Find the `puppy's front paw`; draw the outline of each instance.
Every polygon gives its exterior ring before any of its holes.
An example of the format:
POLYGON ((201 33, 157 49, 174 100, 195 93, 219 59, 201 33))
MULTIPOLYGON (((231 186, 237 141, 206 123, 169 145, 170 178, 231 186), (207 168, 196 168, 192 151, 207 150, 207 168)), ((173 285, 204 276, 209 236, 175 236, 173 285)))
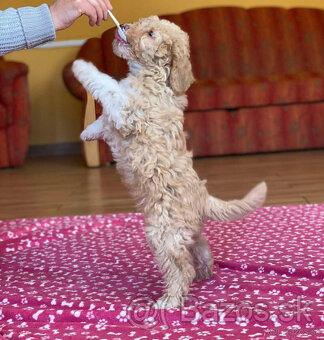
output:
POLYGON ((80 138, 81 140, 85 142, 87 141, 91 141, 95 139, 93 135, 86 130, 85 130, 81 133, 80 138))
POLYGON ((91 141, 95 140, 100 139, 101 135, 100 136, 100 131, 97 130, 95 124, 91 124, 81 133, 80 137, 82 141, 91 141))
POLYGON ((95 68, 93 64, 89 62, 87 62, 81 59, 77 59, 79 60, 74 61, 72 65, 72 70, 74 75, 80 82, 84 82, 88 77, 89 72, 93 71, 95 68))

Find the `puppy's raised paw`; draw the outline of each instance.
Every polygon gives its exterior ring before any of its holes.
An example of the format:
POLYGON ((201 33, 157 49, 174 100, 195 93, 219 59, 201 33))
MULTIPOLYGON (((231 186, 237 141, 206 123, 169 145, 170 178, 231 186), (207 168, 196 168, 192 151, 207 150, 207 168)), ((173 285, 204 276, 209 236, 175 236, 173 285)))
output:
POLYGON ((92 63, 84 61, 85 60, 79 59, 75 61, 74 61, 72 65, 72 70, 75 77, 82 83, 88 79, 88 74, 96 69, 94 65, 92 63))

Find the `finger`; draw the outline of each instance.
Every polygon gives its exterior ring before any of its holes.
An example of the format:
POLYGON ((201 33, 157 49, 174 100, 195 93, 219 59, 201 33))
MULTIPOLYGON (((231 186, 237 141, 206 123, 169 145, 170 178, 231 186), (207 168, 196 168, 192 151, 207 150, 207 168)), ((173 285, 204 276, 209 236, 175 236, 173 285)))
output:
POLYGON ((105 22, 108 18, 108 9, 109 9, 105 1, 103 0, 98 0, 102 9, 103 13, 103 20, 105 20, 105 22))
POLYGON ((113 7, 110 2, 109 0, 103 0, 103 1, 105 5, 106 8, 107 6, 107 10, 110 9, 108 10, 112 10, 113 8, 113 7))
POLYGON ((97 15, 97 20, 96 25, 99 26, 100 26, 100 25, 102 21, 104 16, 103 12, 99 7, 97 10, 98 17, 97 15))
POLYGON ((104 20, 107 21, 108 17, 108 10, 110 9, 106 2, 103 0, 101 1, 103 1, 104 11, 104 20))
POLYGON ((110 10, 114 9, 113 8, 111 4, 110 1, 106 0, 106 1, 108 5, 108 9, 110 10))
POLYGON ((85 2, 82 9, 82 14, 84 14, 88 16, 89 18, 89 24, 90 26, 94 26, 96 23, 98 19, 98 17, 97 12, 95 8, 90 2, 85 2))
POLYGON ((90 2, 95 9, 97 13, 97 18, 96 25, 99 26, 100 26, 101 22, 104 17, 104 9, 102 7, 102 2, 101 4, 100 0, 90 0, 90 2))

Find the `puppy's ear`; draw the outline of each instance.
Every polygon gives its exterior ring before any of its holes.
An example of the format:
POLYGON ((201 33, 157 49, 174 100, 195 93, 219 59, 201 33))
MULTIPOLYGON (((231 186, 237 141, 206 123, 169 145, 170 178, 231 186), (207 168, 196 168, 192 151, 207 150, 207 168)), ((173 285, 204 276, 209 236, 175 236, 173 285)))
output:
POLYGON ((192 72, 192 68, 190 60, 190 56, 189 39, 188 35, 185 33, 173 41, 171 50, 172 56, 172 60, 170 76, 170 85, 173 91, 177 94, 181 94, 185 93, 190 86, 194 81, 194 77, 192 72))
POLYGON ((172 44, 170 41, 163 41, 159 46, 156 52, 155 53, 155 57, 158 58, 166 58, 168 55, 170 58, 170 52, 172 44))

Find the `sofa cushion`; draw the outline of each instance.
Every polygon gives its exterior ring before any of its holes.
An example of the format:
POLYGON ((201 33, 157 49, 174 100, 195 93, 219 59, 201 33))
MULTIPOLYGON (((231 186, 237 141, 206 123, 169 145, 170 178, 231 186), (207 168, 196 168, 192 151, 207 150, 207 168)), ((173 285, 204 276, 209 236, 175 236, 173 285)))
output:
POLYGON ((299 103, 320 101, 324 100, 324 74, 309 72, 285 75, 274 75, 254 77, 233 78, 229 79, 223 78, 211 80, 199 80, 191 86, 188 92, 189 105, 187 111, 233 108, 263 106, 271 105, 299 103))
POLYGON ((264 107, 245 108, 230 112, 226 110, 219 110, 197 111, 187 112, 185 116, 185 129, 188 135, 188 146, 195 156, 235 154, 291 150, 318 148, 324 147, 324 103, 304 103, 306 104, 280 105, 264 107))

